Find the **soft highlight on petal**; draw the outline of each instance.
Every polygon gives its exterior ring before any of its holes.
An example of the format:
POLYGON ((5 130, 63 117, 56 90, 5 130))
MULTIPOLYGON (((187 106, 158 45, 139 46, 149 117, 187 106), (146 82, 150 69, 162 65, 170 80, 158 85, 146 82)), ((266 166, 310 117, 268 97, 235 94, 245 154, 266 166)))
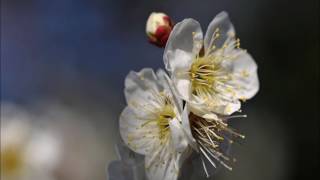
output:
POLYGON ((200 103, 190 103, 190 111, 201 117, 209 113, 216 113, 222 115, 230 115, 235 112, 241 109, 241 104, 239 100, 235 99, 221 98, 223 97, 215 96, 217 97, 212 97, 207 100, 204 100, 204 102, 202 98, 200 103))
POLYGON ((225 42, 226 41, 230 38, 234 38, 235 34, 235 31, 233 26, 229 18, 227 13, 223 11, 223 12, 220 13, 212 20, 207 29, 204 40, 204 47, 207 54, 214 45, 217 49, 218 48, 222 47, 225 42), (219 37, 217 38, 216 39, 214 35, 218 30, 219 37))
POLYGON ((259 81, 257 73, 257 66, 251 55, 244 51, 239 53, 238 57, 234 60, 229 62, 225 65, 232 74, 232 80, 228 84, 232 85, 234 88, 235 94, 238 99, 244 100, 252 98, 258 92, 259 88, 259 81))
POLYGON ((178 153, 174 151, 173 150, 170 143, 168 141, 168 143, 154 150, 152 154, 146 156, 145 159, 146 177, 147 175, 148 180, 177 180, 179 175, 179 163, 181 160, 181 153, 178 153))
POLYGON ((184 137, 185 134, 183 132, 182 126, 180 122, 175 118, 176 119, 172 119, 169 123, 170 128, 171 132, 171 138, 176 151, 180 152, 181 153, 185 150, 188 145, 188 143, 186 139, 184 137))
POLYGON ((181 96, 183 99, 188 100, 190 99, 191 93, 191 83, 189 79, 185 78, 178 78, 173 80, 178 92, 179 96, 181 96))
POLYGON ((123 110, 123 111, 120 116, 119 124, 120 128, 120 134, 123 140, 128 147, 135 152, 139 153, 144 155, 150 152, 154 144, 158 144, 159 140, 154 137, 157 137, 158 131, 157 126, 153 124, 147 124, 148 127, 144 128, 140 128, 148 121, 145 119, 139 119, 135 113, 131 108, 127 107, 123 110))
POLYGON ((161 88, 157 83, 157 78, 155 74, 152 69, 148 68, 143 68, 140 72, 136 72, 132 71, 128 74, 125 80, 125 96, 128 104, 130 104, 131 97, 132 98, 147 98, 147 97, 149 93, 150 89, 159 91, 161 88))
POLYGON ((196 20, 192 19, 186 19, 181 22, 176 24, 173 29, 170 35, 164 51, 164 63, 167 70, 171 71, 173 70, 172 63, 175 64, 179 64, 172 61, 180 60, 174 56, 176 55, 175 50, 180 50, 188 53, 195 54, 193 55, 198 54, 202 46, 202 41, 203 37, 202 32, 200 25, 196 20))
POLYGON ((168 67, 169 65, 171 70, 170 72, 186 71, 189 70, 193 60, 194 56, 194 54, 178 49, 174 51, 169 51, 167 55, 168 59, 170 59, 170 62, 168 62, 168 67))
POLYGON ((187 140, 189 144, 194 150, 199 151, 198 147, 197 147, 195 139, 194 139, 192 134, 191 129, 189 118, 190 108, 189 109, 189 104, 187 104, 184 108, 182 115, 182 121, 181 123, 183 128, 183 132, 185 133, 186 140, 187 140))

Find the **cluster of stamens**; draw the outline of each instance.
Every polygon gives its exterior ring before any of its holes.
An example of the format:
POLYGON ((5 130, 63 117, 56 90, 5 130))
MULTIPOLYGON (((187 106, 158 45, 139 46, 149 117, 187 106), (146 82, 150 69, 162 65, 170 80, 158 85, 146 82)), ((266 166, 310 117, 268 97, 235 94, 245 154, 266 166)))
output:
MULTIPOLYGON (((159 132, 158 137, 161 143, 163 143, 167 139, 169 132, 170 134, 169 127, 169 121, 175 117, 176 116, 174 111, 173 104, 171 97, 164 93, 165 92, 157 93, 155 91, 154 98, 154 102, 152 103, 148 103, 141 105, 135 105, 135 107, 145 111, 149 113, 150 115, 149 119, 144 123, 141 125, 141 129, 142 128, 147 125, 152 124, 156 124, 158 128, 159 132)), ((146 119, 141 117, 139 119, 146 119)))
MULTIPOLYGON (((154 102, 157 105, 153 107, 153 109, 149 111, 152 115, 153 118, 147 121, 143 124, 142 123, 142 127, 148 124, 153 123, 157 125, 158 129, 158 135, 153 138, 158 138, 160 141, 160 145, 164 145, 169 142, 168 141, 170 137, 170 129, 169 124, 170 120, 171 120, 176 117, 172 100, 172 98, 164 92, 158 93, 154 92, 155 97, 154 102)), ((150 162, 152 163, 146 164, 146 170, 150 170, 151 165, 160 166, 164 165, 168 160, 168 156, 164 157, 160 156, 160 152, 156 157, 157 160, 150 162)), ((173 169, 169 170, 176 173, 178 173, 178 169, 175 165, 173 169)), ((163 151, 163 149, 159 148, 161 149, 156 149, 156 151, 163 151)), ((148 107, 152 106, 149 103, 148 107)), ((171 152, 174 153, 176 152, 171 152)))
POLYGON ((220 66, 214 62, 215 61, 210 58, 202 57, 196 57, 196 58, 192 64, 189 73, 192 84, 192 93, 196 95, 200 94, 201 92, 212 93, 214 84, 217 79, 216 80, 215 75, 219 70, 220 66))
POLYGON ((159 128, 159 136, 160 140, 164 139, 169 133, 169 121, 173 119, 175 117, 175 113, 173 107, 173 105, 170 98, 169 97, 164 95, 162 98, 162 108, 159 109, 158 113, 158 117, 156 120, 157 124, 159 128))
MULTIPOLYGON (((208 160, 212 166, 216 167, 215 161, 218 162, 225 167, 230 170, 233 168, 228 164, 235 160, 227 156, 224 152, 227 150, 222 147, 223 144, 226 145, 225 143, 232 144, 234 139, 241 138, 245 138, 244 136, 236 132, 229 127, 228 128, 228 124, 221 119, 217 120, 211 119, 206 119, 195 115, 190 113, 189 117, 191 126, 192 133, 199 147, 202 156, 208 160)), ((207 174, 207 169, 204 162, 203 163, 204 169, 207 174)), ((228 118, 239 117, 246 117, 244 116, 234 116, 228 118)))
MULTIPOLYGON (((219 28, 214 31, 212 42, 212 46, 208 48, 205 53, 203 47, 198 55, 194 58, 193 62, 189 71, 189 76, 192 83, 192 93, 195 95, 203 95, 207 96, 208 95, 220 91, 215 88, 215 85, 222 84, 232 79, 232 75, 225 70, 221 64, 222 61, 227 60, 234 60, 239 54, 234 54, 229 50, 236 48, 240 48, 240 39, 234 39, 234 34, 229 34, 230 38, 224 42, 222 46, 218 48, 215 43, 221 36, 219 28)), ((197 43, 202 44, 202 42, 194 42, 197 43)))

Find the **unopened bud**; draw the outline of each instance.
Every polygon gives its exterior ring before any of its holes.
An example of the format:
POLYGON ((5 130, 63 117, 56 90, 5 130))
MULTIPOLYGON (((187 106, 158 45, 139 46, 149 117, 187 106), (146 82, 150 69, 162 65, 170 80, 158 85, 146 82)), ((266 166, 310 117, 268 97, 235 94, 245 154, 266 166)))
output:
POLYGON ((160 47, 165 47, 167 41, 173 27, 173 24, 170 18, 170 17, 163 13, 158 13, 152 12, 147 21, 146 27, 146 31, 149 41, 150 42, 160 47))

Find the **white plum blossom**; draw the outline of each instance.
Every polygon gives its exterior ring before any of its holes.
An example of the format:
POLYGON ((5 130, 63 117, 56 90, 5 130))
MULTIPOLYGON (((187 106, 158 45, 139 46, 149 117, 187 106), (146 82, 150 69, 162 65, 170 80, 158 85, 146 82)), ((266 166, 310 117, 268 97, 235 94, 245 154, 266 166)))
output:
POLYGON ((207 162, 216 168, 217 162, 230 170, 234 159, 229 157, 226 150, 234 140, 246 138, 228 126, 228 120, 232 118, 245 117, 247 115, 230 115, 240 110, 241 104, 240 100, 244 101, 253 97, 259 91, 259 83, 256 63, 246 51, 240 48, 240 40, 235 37, 235 31, 226 13, 222 12, 215 17, 209 25, 204 37, 199 23, 192 19, 186 19, 172 27, 171 19, 163 13, 152 13, 147 22, 146 30, 149 40, 153 43, 161 47, 166 44, 163 57, 166 69, 170 74, 170 79, 162 69, 156 75, 152 70, 147 68, 137 72, 130 72, 125 81, 125 94, 128 106, 123 111, 120 118, 120 133, 125 143, 131 150, 145 156, 145 166, 147 177, 151 180, 176 180, 179 176, 179 171, 183 162, 190 153, 190 147, 198 153, 207 176, 210 174, 206 166, 207 162))
POLYGON ((178 178, 179 174, 179 170, 188 151, 188 144, 181 126, 182 119, 189 117, 182 109, 182 103, 171 89, 172 84, 164 71, 160 70, 155 74, 150 68, 146 68, 138 72, 130 72, 126 78, 125 83, 125 95, 128 105, 123 111, 120 117, 120 133, 122 138, 128 147, 135 152, 140 154, 145 155, 145 168, 148 179, 153 180, 174 180, 178 178))
POLYGON ((186 19, 176 24, 173 29, 169 37, 164 54, 164 62, 167 70, 170 72, 173 83, 180 97, 188 102, 192 112, 200 116, 202 116, 213 113, 224 115, 229 115, 240 109, 240 100, 245 100, 254 96, 257 92, 259 88, 259 83, 257 73, 257 65, 250 55, 244 50, 239 48, 240 42, 235 37, 235 32, 226 12, 220 12, 212 21, 209 25, 206 33, 204 37, 199 23, 193 19, 186 19))

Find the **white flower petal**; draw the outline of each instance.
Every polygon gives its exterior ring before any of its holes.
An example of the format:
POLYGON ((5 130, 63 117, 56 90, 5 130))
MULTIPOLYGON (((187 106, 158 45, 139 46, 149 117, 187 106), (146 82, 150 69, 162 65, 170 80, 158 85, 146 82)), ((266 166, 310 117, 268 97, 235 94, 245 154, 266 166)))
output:
POLYGON ((183 99, 188 101, 190 99, 191 93, 191 83, 190 79, 186 76, 176 76, 172 77, 174 78, 173 80, 174 84, 179 96, 183 99))
POLYGON ((191 130, 191 128, 189 118, 189 112, 190 114, 189 108, 189 104, 187 104, 184 109, 182 115, 182 124, 181 122, 183 129, 184 134, 185 132, 185 136, 189 144, 194 150, 198 151, 198 149, 196 141, 193 136, 191 130))
POLYGON ((259 88, 259 82, 257 72, 257 66, 255 62, 251 56, 248 53, 244 52, 240 52, 238 57, 234 60, 230 61, 228 65, 228 68, 231 72, 233 76, 232 81, 228 83, 234 87, 235 94, 237 98, 242 99, 249 99, 251 98, 258 92, 259 88))
POLYGON ((174 51, 168 51, 167 56, 166 56, 168 60, 164 62, 168 62, 166 65, 167 70, 171 72, 176 71, 187 71, 189 70, 193 60, 194 56, 194 54, 190 52, 185 51, 178 49, 174 51))
POLYGON ((130 101, 132 98, 137 99, 146 99, 150 98, 150 92, 151 90, 156 91, 158 92, 162 90, 162 87, 157 84, 157 78, 155 74, 152 69, 148 68, 143 68, 140 72, 136 72, 132 71, 128 74, 125 80, 125 96, 128 104, 130 104, 130 101))
POLYGON ((233 38, 235 34, 235 31, 233 26, 230 20, 229 19, 228 14, 225 12, 221 12, 212 20, 207 29, 204 40, 204 44, 205 52, 208 53, 209 53, 209 49, 213 47, 214 45, 217 49, 218 48, 222 47, 225 42, 226 41, 230 38, 233 38), (219 32, 219 37, 215 39, 214 34, 217 29, 219 29, 218 34, 219 32))
POLYGON ((214 112, 224 115, 230 115, 235 112, 239 110, 241 106, 240 101, 237 100, 233 101, 228 101, 222 100, 220 104, 216 106, 215 106, 211 109, 213 113, 214 112))
POLYGON ((168 142, 163 146, 161 146, 154 150, 152 154, 148 155, 145 156, 146 175, 147 175, 148 180, 177 180, 179 175, 179 167, 181 156, 181 154, 179 153, 174 152, 171 148, 170 142, 168 142))
POLYGON ((202 118, 207 119, 215 120, 219 120, 218 116, 216 114, 210 113, 211 114, 206 114, 202 116, 202 118))
POLYGON ((225 97, 216 96, 216 97, 210 99, 206 102, 201 104, 197 103, 190 103, 190 108, 193 113, 197 115, 202 117, 203 116, 206 114, 215 113, 223 115, 229 115, 239 110, 241 106, 241 104, 239 100, 235 99, 229 99, 225 97))
POLYGON ((169 77, 164 70, 160 69, 157 72, 157 76, 162 83, 161 83, 164 87, 165 89, 169 90, 170 94, 172 94, 172 99, 174 103, 175 106, 177 107, 179 114, 182 114, 182 108, 183 106, 182 101, 177 95, 176 88, 175 90, 174 85, 172 81, 169 77))
POLYGON ((192 19, 186 19, 181 22, 177 23, 174 27, 170 35, 165 48, 164 55, 164 62, 165 66, 168 71, 172 71, 176 66, 180 66, 186 63, 189 64, 192 59, 191 57, 197 54, 200 50, 202 46, 203 37, 202 32, 200 25, 196 20, 192 19), (176 52, 177 50, 184 51, 189 58, 184 57, 183 59, 179 59, 182 57, 180 52, 176 52))
POLYGON ((153 103, 154 98, 155 100, 155 95, 160 92, 163 91, 163 86, 159 83, 157 78, 153 70, 149 68, 144 68, 139 72, 135 72, 131 71, 127 76, 125 80, 125 95, 127 102, 128 106, 132 108, 132 109, 139 117, 143 117, 148 116, 148 112, 144 111, 137 104, 143 103, 144 104, 150 102, 148 103, 153 103))
POLYGON ((188 72, 192 63, 192 55, 186 55, 189 54, 185 52, 180 50, 176 50, 175 53, 176 55, 171 58, 170 59, 172 66, 171 66, 173 70, 171 71, 172 77, 173 85, 176 90, 178 95, 183 99, 187 100, 190 98, 191 92, 191 85, 190 78, 188 72))
POLYGON ((171 120, 170 119, 169 123, 171 135, 171 138, 176 151, 179 152, 183 152, 186 148, 188 145, 188 143, 183 132, 182 126, 179 121, 179 120, 175 118, 171 120))
POLYGON ((140 72, 131 72, 127 77, 125 84, 125 92, 128 104, 128 105, 122 113, 120 119, 120 133, 123 140, 129 148, 138 153, 146 155, 145 159, 146 167, 150 173, 147 173, 150 180, 164 179, 173 180, 177 179, 180 166, 181 166, 181 154, 183 154, 187 148, 188 143, 185 137, 184 129, 180 123, 182 120, 182 100, 177 97, 175 91, 172 87, 173 83, 163 70, 159 70, 156 76, 151 69, 145 69, 140 72), (159 113, 163 105, 159 99, 159 98, 166 93, 167 98, 171 98, 174 112, 175 112, 175 119, 168 119, 169 129, 161 129, 156 118, 154 113, 159 113), (165 130, 167 134, 160 133, 160 130, 165 130))
POLYGON ((120 129, 120 134, 126 145, 131 149, 136 152, 140 154, 145 154, 151 151, 152 148, 154 144, 158 144, 159 142, 157 135, 158 137, 158 126, 155 124, 149 123, 143 126, 142 126, 145 122, 146 124, 147 119, 142 119, 138 118, 134 111, 129 107, 126 107, 121 114, 119 123, 120 129))

